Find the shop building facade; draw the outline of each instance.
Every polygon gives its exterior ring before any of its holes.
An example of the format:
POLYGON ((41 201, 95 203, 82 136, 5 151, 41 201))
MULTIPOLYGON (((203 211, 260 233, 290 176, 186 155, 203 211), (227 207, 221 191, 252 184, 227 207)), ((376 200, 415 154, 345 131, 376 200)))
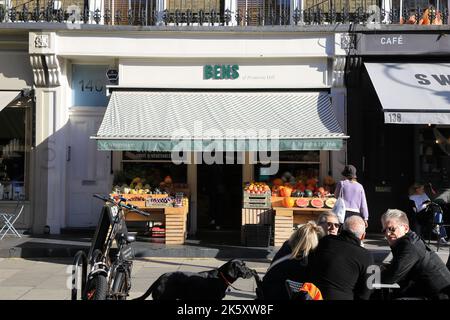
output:
MULTIPOLYGON (((431 183, 433 190, 437 192, 448 186, 449 159, 446 147, 448 143, 448 119, 449 99, 447 86, 449 73, 448 56, 450 49, 448 39, 443 35, 446 31, 419 33, 415 30, 400 32, 393 30, 391 32, 365 33, 358 34, 358 45, 354 53, 356 62, 347 75, 348 103, 348 132, 351 137, 348 144, 348 161, 355 164, 360 170, 358 177, 365 185, 374 232, 381 228, 380 215, 389 208, 408 209, 408 189, 414 182, 431 183)), ((433 196, 430 189, 426 188, 428 193, 433 196)))
MULTIPOLYGON (((277 31, 236 33, 209 31, 186 32, 182 30, 157 32, 112 32, 99 28, 94 32, 81 30, 29 31, 29 53, 34 80, 36 141, 34 151, 35 161, 32 193, 34 222, 32 226, 33 232, 40 232, 48 225, 51 233, 58 233, 62 228, 95 226, 101 204, 92 197, 93 193, 111 193, 116 173, 127 167, 146 166, 155 163, 163 167, 168 164, 167 155, 142 155, 142 150, 98 151, 96 141, 90 138, 96 136, 108 105, 109 96, 120 95, 121 90, 136 92, 172 92, 183 95, 198 92, 207 92, 211 103, 215 98, 208 93, 227 91, 227 94, 262 95, 272 92, 286 100, 290 93, 298 98, 311 96, 313 100, 322 99, 340 127, 344 127, 345 90, 343 86, 343 69, 346 51, 340 47, 344 36, 338 33, 296 32, 277 31), (220 79, 208 79, 205 70, 217 66, 228 68, 238 67, 237 79, 220 78, 219 72, 212 76, 220 79), (104 74, 118 72, 118 82, 110 81, 104 74), (43 168, 37 166, 41 162, 47 163, 43 168), (155 160, 147 157, 161 157, 155 160)), ((345 151, 325 151, 329 148, 323 145, 314 148, 314 159, 283 159, 287 162, 314 163, 319 177, 338 172, 345 162, 345 151)), ((191 193, 190 232, 195 233, 198 220, 196 202, 202 191, 198 187, 199 165, 189 164, 183 169, 173 165, 188 185, 191 193)), ((240 196, 234 200, 240 207, 242 199, 242 182, 255 180, 255 167, 247 162, 234 168, 236 188, 240 196)), ((333 149, 343 149, 342 130, 333 149)), ((298 127, 307 127, 298 111, 298 127)), ((133 126, 124 119, 116 125, 133 126)), ((244 159, 249 159, 249 152, 242 152, 244 159)), ((176 112, 172 117, 184 117, 176 112)), ((139 111, 145 114, 145 105, 139 111)), ((275 107, 273 102, 265 108, 275 107)), ((282 109, 282 104, 276 107, 282 109)))
MULTIPOLYGON (((297 142, 310 138, 316 123, 301 113, 302 106, 311 105, 311 101, 320 101, 329 110, 325 117, 319 114, 319 124, 326 124, 325 118, 332 117, 340 128, 333 137, 337 143, 327 147, 326 141, 307 147, 286 148, 279 161, 280 173, 295 166, 313 168, 320 179, 331 174, 337 182, 344 163, 354 163, 360 170, 360 180, 374 190, 366 178, 367 157, 361 157, 362 149, 372 146, 362 142, 372 121, 361 121, 362 109, 355 106, 366 100, 363 94, 348 97, 344 79, 345 70, 357 70, 365 53, 358 36, 374 29, 370 26, 359 26, 349 29, 347 25, 335 26, 333 18, 343 22, 368 20, 368 13, 353 6, 347 11, 337 9, 337 16, 328 15, 303 3, 297 6, 290 3, 288 16, 279 10, 278 23, 267 18, 261 24, 256 15, 247 14, 243 21, 235 14, 229 22, 224 14, 219 20, 200 20, 194 22, 177 20, 174 11, 158 20, 149 19, 146 27, 121 26, 125 24, 136 24, 134 20, 127 23, 113 22, 106 9, 100 9, 100 18, 93 13, 85 21, 61 19, 72 24, 57 24, 58 8, 49 19, 55 23, 16 23, 10 17, 20 16, 18 11, 2 17, 2 34, 7 34, 7 29, 19 29, 27 37, 28 53, 32 73, 35 111, 30 155, 33 159, 28 170, 30 209, 25 227, 31 228, 33 232, 40 233, 49 225, 51 233, 58 233, 62 228, 95 226, 102 203, 92 198, 92 193, 109 193, 114 186, 117 174, 127 168, 160 166, 162 172, 180 177, 180 182, 187 184, 191 195, 190 232, 195 233, 201 219, 201 198, 212 179, 199 164, 188 164, 184 167, 171 165, 167 154, 153 142, 153 149, 120 148, 118 143, 108 144, 113 138, 99 135, 99 129, 114 105, 111 101, 131 92, 133 96, 144 95, 137 103, 143 107, 114 123, 117 127, 134 128, 127 120, 138 122, 146 117, 144 100, 155 102, 159 93, 173 95, 163 101, 176 101, 166 106, 167 111, 189 95, 207 94, 206 106, 216 99, 227 109, 226 94, 248 98, 253 94, 260 95, 267 110, 282 110, 283 106, 269 101, 279 94, 281 101, 289 101, 289 95, 300 101, 297 113, 286 122, 296 128, 312 130, 304 136, 296 135, 297 142), (347 111, 348 102, 352 105, 352 119, 347 111), (304 10, 301 18, 297 19, 296 10, 304 10), (217 93, 227 93, 223 96, 218 98, 217 93), (347 130, 347 116, 351 124, 347 130), (347 160, 348 147, 352 149, 347 160), (346 135, 351 137, 347 146, 346 135)), ((259 164, 251 165, 244 161, 228 173, 240 194, 243 182, 262 179, 259 164)), ((376 27, 403 35, 417 26, 389 26, 398 20, 401 9, 383 2, 379 6, 391 12, 376 27)), ((433 30, 446 30, 446 26, 423 26, 424 38, 433 30)), ((243 160, 250 159, 252 151, 243 148, 243 160)), ((370 160, 376 170, 384 170, 376 160, 370 160)), ((172 116, 182 122, 184 116, 175 112, 172 116)), ((378 190, 390 191, 385 182, 378 190)), ((401 131, 397 137, 409 136, 407 131, 401 131)), ((369 203, 380 201, 369 197, 369 203)), ((199 156, 191 153, 191 161, 199 156)), ((350 74, 347 84, 354 80, 350 74)), ((357 88, 362 85, 356 77, 357 88)), ((134 127, 145 128, 145 123, 134 127)), ((240 211, 234 220, 239 221, 240 211)))

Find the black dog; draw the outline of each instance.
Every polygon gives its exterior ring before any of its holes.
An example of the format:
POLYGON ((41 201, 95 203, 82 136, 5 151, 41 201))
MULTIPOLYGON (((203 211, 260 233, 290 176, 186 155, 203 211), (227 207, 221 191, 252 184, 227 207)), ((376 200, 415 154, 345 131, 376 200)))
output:
POLYGON ((229 261, 223 265, 216 269, 197 273, 191 272, 170 272, 162 274, 150 287, 143 295, 135 300, 145 300, 151 293, 153 300, 173 300, 177 299, 190 300, 219 300, 224 299, 227 287, 239 278, 248 279, 255 275, 256 271, 248 268, 243 261, 235 259, 229 261))

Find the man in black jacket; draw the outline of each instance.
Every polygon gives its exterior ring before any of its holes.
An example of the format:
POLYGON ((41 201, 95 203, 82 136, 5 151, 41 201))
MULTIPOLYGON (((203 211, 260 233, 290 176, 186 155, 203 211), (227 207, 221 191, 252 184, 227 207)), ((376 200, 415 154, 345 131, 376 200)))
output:
POLYGON ((401 286, 400 296, 419 297, 438 299, 447 299, 450 294, 450 272, 439 256, 427 246, 421 238, 415 233, 409 229, 409 222, 407 216, 403 211, 395 209, 390 209, 382 215, 381 220, 383 227, 383 232, 391 248, 393 257, 392 262, 381 272, 381 283, 397 283, 401 286))
POLYGON ((347 218, 343 226, 343 231, 338 235, 329 235, 321 239, 318 246, 315 251, 311 253, 309 257, 308 270, 310 282, 314 283, 322 293, 324 300, 342 300, 369 299, 371 292, 367 284, 367 279, 371 275, 367 273, 367 268, 373 264, 373 259, 369 251, 361 246, 361 242, 365 236, 365 224, 363 219, 357 215, 347 218))

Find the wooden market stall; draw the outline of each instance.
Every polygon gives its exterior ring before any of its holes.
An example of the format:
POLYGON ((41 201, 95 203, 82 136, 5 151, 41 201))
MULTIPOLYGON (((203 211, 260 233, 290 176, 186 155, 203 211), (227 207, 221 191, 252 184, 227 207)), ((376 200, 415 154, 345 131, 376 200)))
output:
MULTIPOLYGON (((270 199, 270 206, 263 208, 248 208, 248 203, 244 203, 244 207, 242 210, 242 223, 241 242, 244 243, 245 236, 244 231, 244 226, 250 224, 271 225, 273 230, 273 242, 274 246, 281 246, 291 235, 294 229, 294 225, 303 224, 311 220, 316 221, 319 215, 323 212, 331 210, 330 208, 326 207, 321 208, 307 207, 299 207, 295 206, 291 207, 286 207, 282 205, 283 197, 271 196, 270 199)), ((309 202, 316 197, 304 197, 309 202)), ((295 202, 299 197, 292 197, 295 202)))
MULTIPOLYGON (((316 221, 319 215, 323 212, 331 210, 330 208, 317 208, 307 207, 303 208, 299 207, 291 207, 289 208, 282 206, 281 202, 283 198, 279 197, 272 197, 272 209, 274 217, 274 246, 281 246, 290 236, 292 234, 294 225, 299 224, 304 224, 311 220, 316 221)), ((309 201, 314 198, 307 198, 309 201)), ((298 198, 292 198, 296 200, 298 198)))
POLYGON ((150 213, 150 216, 143 216, 135 212, 129 211, 125 211, 125 221, 143 221, 162 222, 165 227, 165 244, 171 245, 180 244, 184 244, 187 237, 187 218, 189 211, 189 201, 187 197, 184 197, 182 201, 182 206, 178 207, 175 207, 170 203, 162 205, 153 204, 149 205, 148 198, 158 198, 167 197, 167 195, 152 195, 150 194, 146 195, 126 195, 122 195, 128 199, 127 203, 138 207, 139 210, 150 213), (146 199, 143 201, 134 201, 129 199, 137 199, 135 198, 146 199))

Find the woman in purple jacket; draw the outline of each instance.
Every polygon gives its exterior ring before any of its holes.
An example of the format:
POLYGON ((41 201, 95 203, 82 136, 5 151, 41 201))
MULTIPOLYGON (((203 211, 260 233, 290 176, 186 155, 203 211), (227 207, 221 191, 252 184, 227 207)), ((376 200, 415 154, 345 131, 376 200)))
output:
POLYGON ((344 200, 346 208, 346 212, 345 219, 349 217, 354 215, 358 215, 364 219, 365 223, 367 229, 369 216, 366 198, 364 189, 362 185, 356 181, 356 168, 352 165, 347 165, 342 172, 342 175, 346 178, 338 183, 336 187, 335 193, 334 193, 336 197, 342 197, 344 200))

